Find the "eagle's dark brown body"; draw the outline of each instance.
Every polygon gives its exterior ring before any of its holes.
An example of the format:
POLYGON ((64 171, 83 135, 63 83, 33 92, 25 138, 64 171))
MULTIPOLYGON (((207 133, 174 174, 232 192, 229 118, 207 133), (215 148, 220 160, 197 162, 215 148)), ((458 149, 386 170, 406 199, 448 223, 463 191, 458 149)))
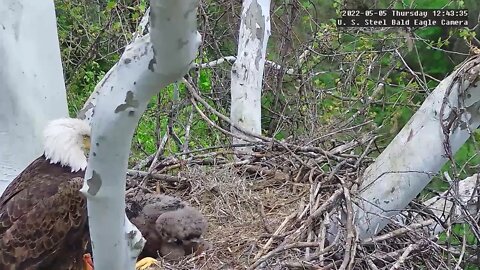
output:
POLYGON ((57 164, 52 164, 42 155, 33 162, 18 176, 11 183, 0 198, 0 270, 73 270, 82 269, 83 265, 82 257, 89 238, 87 217, 86 200, 79 191, 83 183, 84 171, 72 173, 70 167, 63 167, 57 164))

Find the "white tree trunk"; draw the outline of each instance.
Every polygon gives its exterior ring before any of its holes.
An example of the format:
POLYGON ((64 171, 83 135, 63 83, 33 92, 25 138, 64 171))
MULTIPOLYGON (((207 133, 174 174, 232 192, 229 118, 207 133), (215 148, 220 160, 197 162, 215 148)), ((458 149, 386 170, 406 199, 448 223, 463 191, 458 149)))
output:
MULTIPOLYGON (((472 221, 471 217, 475 217, 478 212, 477 206, 478 200, 478 195, 476 191, 476 187, 480 181, 480 174, 476 174, 458 182, 458 194, 453 194, 455 189, 453 186, 448 190, 424 202, 423 205, 429 209, 436 218, 445 224, 452 224, 464 222, 470 222, 472 221)), ((443 226, 437 222, 429 226, 432 235, 436 236, 445 230, 443 226)), ((424 220, 424 218, 418 215, 415 222, 420 222, 424 220)), ((453 181, 451 184, 454 185, 453 181)))
POLYGON ((442 130, 440 118, 440 111, 449 85, 453 83, 450 94, 445 99, 448 105, 444 109, 443 125, 448 126, 450 121, 454 119, 449 138, 452 153, 456 152, 465 142, 469 138, 471 130, 477 128, 480 124, 480 85, 475 84, 480 68, 478 56, 471 61, 464 65, 458 75, 463 80, 455 81, 456 73, 449 76, 440 83, 402 130, 376 160, 364 173, 362 183, 359 189, 358 207, 355 207, 355 222, 358 232, 358 238, 363 239, 373 236, 386 225, 391 217, 397 214, 405 208, 409 202, 417 196, 447 161, 444 145, 446 139, 442 130), (457 119, 451 107, 464 109, 457 119))
POLYGON ((81 191, 87 196, 90 228, 95 269, 100 270, 114 269, 119 270, 133 269, 138 255, 143 248, 144 240, 139 231, 128 220, 125 215, 125 191, 127 166, 133 134, 140 118, 146 108, 148 101, 164 87, 182 77, 189 69, 191 63, 195 58, 200 42, 200 36, 197 31, 196 16, 197 0, 150 0, 150 15, 151 33, 136 40, 128 46, 117 64, 100 83, 95 95, 95 104, 88 103, 85 112, 90 112, 92 128, 92 144, 84 185, 81 191))
POLYGON ((2 111, 0 118, 0 195, 6 187, 28 164, 42 153, 42 131, 47 122, 53 119, 67 116, 68 114, 65 89, 57 33, 54 5, 52 0, 44 1, 16 0, 0 0, 0 62, 2 66, 0 70, 0 107, 2 111))
MULTIPOLYGON (((244 0, 242 10, 237 56, 236 60, 232 67, 231 74, 231 122, 255 134, 261 134, 261 94, 267 45, 270 34, 270 0, 244 0)), ((248 152, 250 148, 245 147, 243 148, 237 148, 237 153, 248 152)), ((233 143, 244 143, 242 139, 233 138, 233 143)), ((232 127, 231 131, 235 134, 241 134, 241 132, 232 127)))

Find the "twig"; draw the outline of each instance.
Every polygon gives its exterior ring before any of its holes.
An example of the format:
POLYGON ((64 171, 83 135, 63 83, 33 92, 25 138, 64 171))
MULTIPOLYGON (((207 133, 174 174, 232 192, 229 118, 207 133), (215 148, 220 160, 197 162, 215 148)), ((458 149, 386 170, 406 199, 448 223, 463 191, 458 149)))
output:
MULTIPOLYGON (((264 143, 260 142, 256 142, 254 143, 246 143, 234 144, 220 145, 202 148, 197 149, 184 152, 185 153, 176 153, 172 155, 174 156, 189 155, 200 152, 205 152, 217 149, 221 149, 224 148, 224 149, 240 147, 253 146, 261 145, 264 143)), ((152 157, 153 159, 153 154, 152 157)))
MULTIPOLYGON (((341 234, 336 234, 335 238, 334 239, 327 248, 318 249, 309 259, 311 261, 316 260, 316 259, 320 260, 320 258, 323 258, 323 255, 329 252, 339 245, 339 241, 341 234), (327 249, 328 247, 328 251, 327 249)), ((326 214, 326 219, 328 218, 328 214, 326 214)), ((325 242, 325 239, 323 239, 323 242, 325 242)))
POLYGON ((151 154, 153 155, 150 155, 146 158, 137 163, 132 169, 135 170, 139 170, 146 166, 148 163, 152 161, 155 155, 156 154, 151 154))
POLYGON ((466 244, 466 237, 465 233, 466 227, 465 229, 465 224, 463 224, 463 229, 462 242, 462 246, 460 256, 459 255, 458 261, 454 269, 456 270, 459 269, 461 270, 462 268, 461 269, 460 265, 463 260, 464 254, 465 256, 466 244))
MULTIPOLYGON (((322 214, 322 212, 323 212, 330 209, 331 204, 339 198, 343 191, 342 187, 341 189, 336 190, 335 192, 329 199, 322 204, 322 206, 314 211, 307 220, 307 222, 311 219, 315 218, 322 214), (328 207, 323 210, 322 207, 328 207)), ((336 175, 340 170, 342 166, 346 164, 346 160, 344 160, 337 164, 329 174, 327 181, 331 181, 336 175)), ((319 198, 317 198, 316 206, 319 202, 319 198)), ((312 220, 309 222, 314 221, 312 220)))
POLYGON ((148 173, 149 174, 145 175, 140 184, 141 186, 145 186, 146 185, 146 181, 150 175, 153 171, 155 167, 159 157, 163 152, 166 144, 168 140, 169 136, 168 128, 167 130, 163 137, 159 147, 158 148, 151 163, 149 168, 148 169, 148 173))
POLYGON ((287 262, 283 265, 290 268, 299 268, 305 270, 323 270, 323 268, 319 266, 316 265, 316 264, 305 261, 302 261, 298 262, 287 262))
POLYGON ((326 134, 312 140, 305 144, 310 145, 317 142, 322 142, 326 140, 326 138, 330 137, 337 134, 351 130, 356 129, 363 126, 370 124, 372 121, 373 120, 369 120, 365 122, 360 124, 349 127, 342 128, 326 134))
MULTIPOLYGON (((313 220, 319 216, 324 212, 329 209, 332 203, 337 200, 340 195, 344 192, 340 189, 338 189, 329 199, 324 202, 320 208, 316 208, 320 201, 320 198, 317 197, 317 199, 315 205, 311 205, 309 204, 299 217, 298 219, 304 218, 303 217, 303 216, 307 209, 310 209, 310 216, 307 220, 305 226, 309 226, 313 220), (331 199, 335 201, 330 201, 331 199)), ((336 165, 336 166, 329 174, 328 179, 327 177, 327 182, 332 180, 340 169, 346 162, 345 160, 336 165)), ((319 185, 315 192, 315 196, 317 196, 319 189, 319 185)))
POLYGON ((354 165, 355 168, 358 168, 360 164, 363 160, 369 151, 371 146, 374 142, 379 136, 374 136, 369 142, 365 149, 354 165))
POLYGON ((342 185, 342 188, 345 200, 346 208, 347 212, 346 229, 347 233, 345 243, 345 252, 343 262, 339 269, 341 270, 348 269, 352 269, 355 256, 356 252, 356 242, 354 241, 357 235, 355 229, 353 222, 354 215, 351 197, 350 192, 347 186, 343 180, 340 177, 339 179, 342 185))
POLYGON ((278 236, 279 235, 274 235, 274 233, 268 224, 267 217, 264 210, 264 205, 260 200, 258 208, 260 209, 258 210, 262 220, 263 226, 265 230, 270 236, 270 237, 274 237, 277 238, 278 236))
POLYGON ((173 99, 173 103, 172 103, 170 112, 168 115, 168 121, 167 126, 168 132, 172 138, 175 142, 178 148, 181 149, 183 146, 183 144, 179 137, 176 134, 174 129, 174 125, 176 121, 178 113, 178 111, 182 108, 187 104, 186 100, 185 100, 181 102, 179 100, 179 90, 178 83, 174 83, 173 99))
MULTIPOLYGON (((199 63, 192 63, 190 68, 193 69, 207 68, 211 68, 221 64, 225 62, 227 62, 231 64, 235 62, 237 57, 233 56, 226 56, 206 63, 197 64, 199 63)), ((271 67, 276 70, 284 70, 285 74, 294 75, 295 71, 295 69, 291 68, 290 69, 286 69, 279 64, 269 60, 265 60, 265 64, 271 67)))
POLYGON ((247 137, 249 136, 258 139, 269 142, 274 142, 280 145, 292 154, 292 156, 305 166, 311 169, 311 166, 307 164, 290 149, 288 145, 273 138, 266 137, 258 134, 255 134, 236 125, 230 121, 227 117, 220 113, 212 107, 196 93, 195 89, 190 82, 189 82, 183 77, 182 81, 186 86, 193 98, 191 98, 192 103, 194 103, 196 109, 207 122, 228 135, 233 136, 248 142, 252 142, 256 141, 247 137), (207 117, 203 114, 196 104, 195 100, 197 100, 210 111, 224 121, 230 124, 229 125, 248 136, 243 137, 238 136, 238 134, 234 134, 223 129, 215 124, 207 117))
POLYGON ((428 91, 428 87, 425 82, 426 81, 421 80, 421 79, 410 67, 402 56, 398 50, 399 49, 395 49, 395 52, 404 65, 410 73, 410 74, 416 78, 417 82, 421 85, 424 90, 428 91))
POLYGON ((192 96, 190 99, 193 105, 202 118, 210 125, 215 128, 219 130, 223 133, 229 136, 236 137, 242 139, 251 143, 255 142, 255 141, 249 138, 245 137, 241 137, 237 134, 234 134, 222 128, 216 124, 203 113, 203 112, 198 106, 194 98, 192 96))
MULTIPOLYGON (((318 247, 319 243, 317 242, 297 242, 295 243, 284 245, 282 245, 271 251, 259 259, 257 261, 247 268, 247 270, 253 270, 263 262, 267 260, 276 254, 280 252, 295 248, 317 247, 318 247)), ((333 245, 331 245, 325 249, 323 253, 326 253, 333 249, 333 245)))
POLYGON ((298 214, 294 212, 285 218, 284 220, 276 230, 272 236, 266 243, 258 252, 255 256, 254 259, 254 260, 258 260, 263 254, 270 246, 273 242, 274 241, 274 237, 279 235, 285 228, 285 227, 288 223, 291 220, 298 214))
POLYGON ((366 239, 362 242, 363 245, 367 245, 376 243, 377 242, 386 240, 414 230, 423 227, 436 223, 437 222, 433 219, 429 219, 418 223, 411 224, 407 226, 401 228, 387 233, 385 234, 370 238, 366 239))
POLYGON ((323 204, 310 215, 306 221, 305 220, 304 226, 307 226, 312 223, 314 219, 318 217, 325 212, 331 209, 333 206, 341 196, 343 194, 343 190, 341 189, 337 189, 323 204))
POLYGON ((285 181, 289 180, 289 175, 277 169, 270 169, 256 165, 246 165, 245 168, 247 172, 254 173, 259 175, 277 179, 281 179, 285 181))
POLYGON ((165 174, 155 173, 149 173, 144 171, 134 170, 128 170, 127 173, 127 175, 134 177, 145 177, 147 176, 157 180, 160 180, 170 182, 178 182, 186 180, 186 179, 165 174))
POLYGON ((401 265, 405 262, 406 259, 412 251, 413 251, 420 248, 420 245, 416 244, 410 244, 405 250, 399 258, 395 263, 390 269, 390 270, 394 270, 399 269, 401 265))
MULTIPOLYGON (((324 258, 323 253, 325 248, 326 230, 326 226, 329 220, 328 212, 327 214, 326 212, 325 217, 320 224, 319 234, 318 239, 320 239, 319 247, 318 250, 319 254, 320 254, 318 258, 318 264, 321 266, 325 265, 324 264, 324 258)), ((311 259, 310 255, 308 259, 307 257, 307 260, 311 260, 311 259)))
POLYGON ((365 144, 367 142, 371 142, 372 139, 376 137, 370 134, 365 134, 358 140, 352 140, 351 142, 338 146, 328 152, 333 155, 346 152, 350 150, 351 149, 353 149, 358 146, 361 145, 365 144))
MULTIPOLYGON (((319 186, 318 183, 314 183, 313 179, 313 175, 315 171, 315 169, 311 169, 309 173, 309 183, 311 184, 310 189, 309 204, 311 205, 310 209, 312 209, 312 206, 315 204, 316 188, 317 187, 319 186)), ((313 229, 314 229, 312 225, 311 225, 307 227, 308 229, 307 241, 310 242, 311 242, 314 234, 313 229)), ((305 255, 305 259, 306 257, 307 261, 310 256, 310 248, 306 248, 305 255)))
POLYGON ((193 110, 191 110, 189 114, 189 116, 188 121, 186 125, 185 130, 184 142, 181 151, 182 149, 182 156, 184 160, 188 151, 189 147, 190 131, 193 120, 193 110))
POLYGON ((378 266, 377 268, 376 266, 370 258, 365 258, 368 266, 373 270, 378 270, 378 266))

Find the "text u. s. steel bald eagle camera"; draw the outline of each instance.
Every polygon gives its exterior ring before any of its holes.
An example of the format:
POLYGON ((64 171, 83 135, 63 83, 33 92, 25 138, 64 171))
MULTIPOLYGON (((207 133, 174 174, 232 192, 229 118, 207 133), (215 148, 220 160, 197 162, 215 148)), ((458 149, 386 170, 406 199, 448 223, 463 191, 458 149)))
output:
MULTIPOLYGON (((9 185, 0 198, 0 270, 93 270, 93 264, 90 255, 86 253, 90 242, 86 199, 79 190, 82 186, 87 163, 87 156, 90 149, 90 126, 86 121, 70 118, 63 118, 49 122, 44 131, 44 153, 24 169, 9 185)), ((165 205, 165 194, 158 199, 131 203, 142 204, 142 207, 135 207, 139 211, 156 209, 160 211, 133 212, 127 208, 129 214, 144 235, 150 247, 157 242, 153 248, 163 255, 168 254, 172 241, 181 246, 185 237, 189 239, 188 244, 191 245, 191 240, 200 239, 194 243, 202 244, 201 236, 206 228, 206 219, 196 210, 173 199, 175 207, 158 207, 157 204, 165 205), (193 219, 186 224, 198 224, 193 228, 187 228, 180 234, 165 225, 165 220, 170 221, 168 217, 177 212, 181 217, 193 219), (148 220, 152 220, 157 226, 148 226, 148 220), (187 212, 183 211, 185 207, 189 208, 187 212), (163 236, 168 235, 168 240, 163 236)), ((156 261, 146 254, 137 264, 137 269, 143 269, 156 261)), ((177 231, 182 224, 172 225, 177 231)), ((191 249, 181 254, 188 254, 195 251, 191 249)))

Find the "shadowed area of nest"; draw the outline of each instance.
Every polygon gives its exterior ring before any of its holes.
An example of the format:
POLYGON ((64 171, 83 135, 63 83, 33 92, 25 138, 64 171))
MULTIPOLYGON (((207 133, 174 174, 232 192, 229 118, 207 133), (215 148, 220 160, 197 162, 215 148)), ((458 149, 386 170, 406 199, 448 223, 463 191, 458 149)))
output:
POLYGON ((127 199, 126 206, 126 213, 131 222, 141 231, 147 242, 139 258, 161 256, 166 259, 173 260, 177 260, 185 256, 194 253, 201 252, 207 248, 207 243, 202 239, 202 235, 206 232, 207 226, 207 221, 199 211, 177 197, 154 193, 145 193, 139 190, 136 194, 127 199))

